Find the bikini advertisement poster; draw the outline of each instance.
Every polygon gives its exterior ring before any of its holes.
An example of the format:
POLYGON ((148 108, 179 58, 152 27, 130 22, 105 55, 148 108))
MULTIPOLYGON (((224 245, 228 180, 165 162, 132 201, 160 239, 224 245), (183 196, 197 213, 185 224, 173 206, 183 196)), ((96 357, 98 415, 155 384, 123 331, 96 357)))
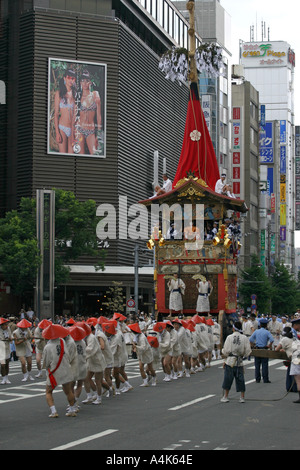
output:
POLYGON ((87 156, 106 158, 106 64, 94 63, 53 58, 49 58, 48 69, 49 73, 48 82, 48 154, 57 154, 87 156))

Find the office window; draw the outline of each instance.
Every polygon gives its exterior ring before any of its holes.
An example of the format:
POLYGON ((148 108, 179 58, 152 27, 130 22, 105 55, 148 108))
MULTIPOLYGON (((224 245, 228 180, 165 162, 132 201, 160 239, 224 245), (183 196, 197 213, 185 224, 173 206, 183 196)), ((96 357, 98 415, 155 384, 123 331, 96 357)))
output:
POLYGON ((254 129, 251 126, 250 131, 250 140, 251 144, 254 144, 257 148, 258 144, 258 132, 254 129))
POLYGON ((157 4, 156 0, 152 0, 152 9, 151 13, 154 19, 157 20, 157 4))
POLYGON ((174 39, 175 39, 178 44, 179 42, 179 19, 177 15, 175 13, 174 18, 174 39))
POLYGON ((250 105, 250 114, 252 118, 258 121, 258 108, 251 100, 250 105))
POLYGON ((171 37, 172 35, 172 38, 174 33, 173 30, 173 22, 174 12, 170 7, 169 10, 169 27, 168 31, 171 37))
POLYGON ((157 0, 157 20, 162 27, 163 25, 163 7, 164 3, 163 0, 157 0))
POLYGON ((166 32, 167 31, 168 33, 169 19, 169 6, 166 1, 165 3, 164 1, 164 11, 163 26, 166 32))

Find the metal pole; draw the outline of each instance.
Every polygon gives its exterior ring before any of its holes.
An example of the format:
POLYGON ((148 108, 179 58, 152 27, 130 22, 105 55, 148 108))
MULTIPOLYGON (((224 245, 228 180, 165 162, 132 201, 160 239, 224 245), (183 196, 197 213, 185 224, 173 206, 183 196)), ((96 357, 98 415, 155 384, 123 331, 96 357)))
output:
POLYGON ((37 237, 39 251, 42 261, 37 273, 36 292, 36 299, 35 306, 38 319, 49 318, 54 319, 54 303, 55 263, 55 192, 52 190, 37 190, 36 195, 36 215, 37 237))
POLYGON ((135 307, 135 311, 136 315, 138 311, 138 295, 139 285, 138 278, 139 272, 138 274, 139 266, 139 247, 137 243, 136 242, 134 249, 134 268, 135 272, 134 287, 134 291, 135 307))

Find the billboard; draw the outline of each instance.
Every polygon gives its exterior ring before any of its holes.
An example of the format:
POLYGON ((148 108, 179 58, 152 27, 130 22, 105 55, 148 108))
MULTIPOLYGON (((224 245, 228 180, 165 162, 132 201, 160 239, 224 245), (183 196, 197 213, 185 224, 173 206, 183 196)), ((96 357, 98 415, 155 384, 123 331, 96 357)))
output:
POLYGON ((294 65, 292 61, 288 60, 289 56, 289 51, 290 47, 289 44, 283 41, 274 41, 270 42, 242 42, 240 46, 240 50, 241 64, 248 68, 255 67, 276 67, 285 66, 291 64, 290 66, 293 67, 294 65))
POLYGON ((49 58, 48 65, 48 154, 60 154, 77 156, 106 157, 106 64, 77 61, 72 61, 65 59, 49 58))

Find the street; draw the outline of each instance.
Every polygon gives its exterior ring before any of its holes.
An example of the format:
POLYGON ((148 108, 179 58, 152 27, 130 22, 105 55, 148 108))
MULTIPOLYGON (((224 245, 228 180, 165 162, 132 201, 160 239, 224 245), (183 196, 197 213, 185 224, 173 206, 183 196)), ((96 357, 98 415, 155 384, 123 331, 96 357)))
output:
MULTIPOLYGON (((256 383, 254 379, 254 358, 245 362, 246 402, 241 404, 234 385, 229 395, 230 403, 221 403, 223 373, 221 360, 215 360, 209 369, 168 383, 162 381, 163 373, 159 369, 157 386, 140 387, 141 381, 137 360, 129 359, 127 370, 130 383, 134 386, 133 390, 114 397, 102 399, 102 405, 82 405, 77 417, 66 417, 66 398, 60 387, 53 393, 59 415, 57 419, 48 418, 49 410, 45 400, 45 378, 23 383, 20 362, 10 362, 10 385, 0 385, 1 434, 0 438, 1 450, 101 450, 102 461, 108 464, 128 464, 134 467, 142 465, 142 460, 138 461, 139 453, 129 451, 150 451, 143 454, 145 459, 154 459, 150 464, 188 464, 199 457, 198 450, 299 450, 299 443, 297 437, 300 425, 300 406, 292 402, 299 397, 294 393, 287 394, 285 387, 286 368, 281 360, 270 360, 270 384, 256 383), (168 455, 179 460, 156 462, 160 455, 168 455), (125 461, 125 455, 131 460, 125 461)), ((33 376, 37 373, 34 359, 33 376)), ((80 402, 86 397, 83 390, 80 402)))

